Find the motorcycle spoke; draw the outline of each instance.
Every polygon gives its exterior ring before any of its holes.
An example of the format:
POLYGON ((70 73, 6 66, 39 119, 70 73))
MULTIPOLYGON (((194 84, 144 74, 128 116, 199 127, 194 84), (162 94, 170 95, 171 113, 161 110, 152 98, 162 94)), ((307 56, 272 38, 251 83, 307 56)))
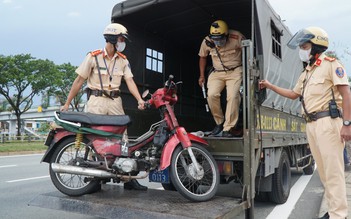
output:
MULTIPOLYGON (((68 165, 76 165, 77 158, 82 158, 80 159, 87 160, 83 158, 93 158, 91 151, 86 150, 86 149, 85 145, 78 149, 76 149, 74 143, 73 143, 62 150, 61 153, 56 162, 61 164, 68 165)), ((88 184, 84 180, 86 176, 71 174, 57 174, 58 178, 63 186, 73 189, 79 189, 84 187, 88 184)))

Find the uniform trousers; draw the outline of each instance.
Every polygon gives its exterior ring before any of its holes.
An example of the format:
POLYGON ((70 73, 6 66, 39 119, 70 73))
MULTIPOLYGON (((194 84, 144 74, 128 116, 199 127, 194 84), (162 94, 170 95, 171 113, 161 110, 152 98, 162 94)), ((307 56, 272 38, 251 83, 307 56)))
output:
POLYGON ((312 122, 307 123, 306 130, 308 140, 312 154, 316 162, 321 181, 325 190, 325 196, 327 201, 329 214, 331 219, 343 219, 347 217, 348 211, 346 192, 346 187, 344 173, 343 151, 345 146, 344 142, 341 141, 340 132, 342 125, 342 118, 337 118, 333 119, 330 117, 325 117, 312 122))
POLYGON ((123 115, 125 114, 123 108, 122 100, 120 97, 114 98, 114 100, 111 99, 107 97, 91 95, 88 101, 87 106, 87 112, 96 114, 109 115, 123 115))
POLYGON ((234 70, 228 71, 227 72, 223 71, 212 72, 209 76, 207 84, 208 90, 208 98, 207 98, 210 110, 217 125, 222 124, 224 121, 223 128, 224 131, 229 131, 233 127, 234 127, 238 120, 239 112, 240 100, 241 100, 239 92, 242 80, 242 69, 243 68, 239 67, 234 70), (225 117, 222 109, 220 99, 222 90, 226 87, 227 94, 226 102, 226 110, 225 117))

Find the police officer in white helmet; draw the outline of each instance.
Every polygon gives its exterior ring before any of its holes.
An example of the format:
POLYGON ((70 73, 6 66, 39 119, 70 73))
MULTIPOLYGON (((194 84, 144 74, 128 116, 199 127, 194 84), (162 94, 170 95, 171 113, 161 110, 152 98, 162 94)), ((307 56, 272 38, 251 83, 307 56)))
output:
POLYGON ((293 49, 299 47, 299 52, 300 58, 305 64, 305 69, 300 76, 296 85, 292 90, 282 88, 272 84, 266 80, 262 80, 260 83, 261 88, 268 88, 281 95, 291 99, 295 99, 300 98, 304 116, 307 122, 306 131, 310 148, 317 165, 321 181, 325 189, 325 195, 328 206, 328 211, 320 219, 331 219, 347 218, 348 210, 346 194, 346 187, 344 175, 344 170, 343 151, 345 146, 345 142, 351 140, 351 96, 350 89, 346 72, 343 66, 334 58, 329 57, 324 53, 327 49, 329 45, 329 41, 327 33, 322 29, 318 27, 308 27, 297 32, 289 42, 287 46, 293 49))
MULTIPOLYGON (((76 69, 77 77, 73 83, 66 102, 61 108, 61 111, 67 111, 71 102, 81 88, 84 82, 87 81, 88 93, 87 112, 98 114, 111 115, 124 115, 124 112, 119 88, 123 77, 130 92, 135 98, 137 101, 139 109, 144 109, 144 102, 134 81, 129 62, 125 55, 121 53, 125 48, 128 37, 127 29, 123 25, 116 23, 110 23, 104 30, 103 34, 106 41, 105 47, 88 53, 81 65, 76 69)), ((124 189, 147 190, 147 187, 139 184, 137 180, 133 179, 132 180, 124 184, 124 189)))

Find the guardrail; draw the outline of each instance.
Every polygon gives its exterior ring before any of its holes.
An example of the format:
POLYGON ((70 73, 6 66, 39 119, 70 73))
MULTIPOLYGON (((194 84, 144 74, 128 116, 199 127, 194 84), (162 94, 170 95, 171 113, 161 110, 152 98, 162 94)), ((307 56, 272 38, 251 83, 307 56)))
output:
POLYGON ((26 142, 42 142, 46 139, 46 135, 37 136, 31 135, 24 135, 20 136, 14 135, 4 134, 0 134, 0 143, 19 141, 26 142))

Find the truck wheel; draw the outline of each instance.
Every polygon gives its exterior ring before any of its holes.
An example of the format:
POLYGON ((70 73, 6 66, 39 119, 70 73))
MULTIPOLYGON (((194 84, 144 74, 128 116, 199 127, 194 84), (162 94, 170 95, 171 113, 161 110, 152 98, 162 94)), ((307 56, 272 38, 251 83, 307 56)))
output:
POLYGON ((308 166, 303 169, 303 171, 305 175, 312 175, 314 171, 315 167, 315 162, 312 156, 311 156, 308 161, 312 161, 311 162, 308 166))
POLYGON ((171 163, 170 168, 170 175, 171 181, 178 192, 184 197, 192 201, 198 202, 202 201, 206 201, 212 198, 216 193, 218 189, 219 183, 219 173, 217 165, 213 157, 205 148, 198 144, 192 143, 191 148, 199 167, 199 171, 197 171, 191 159, 187 149, 183 149, 180 144, 174 151, 172 155, 171 163))
MULTIPOLYGON (((79 196, 99 191, 101 188, 100 180, 91 179, 87 179, 87 176, 81 175, 70 174, 62 173, 55 173, 51 167, 51 163, 56 163, 68 165, 75 165, 80 162, 75 162, 75 160, 80 159, 85 159, 84 157, 87 152, 86 149, 87 149, 86 144, 89 140, 83 140, 79 149, 77 150, 75 147, 75 138, 68 138, 63 141, 58 145, 53 154, 51 158, 50 167, 49 165, 50 175, 51 179, 56 188, 61 192, 69 196, 79 196)), ((87 157, 90 159, 98 160, 96 156, 94 156, 91 149, 87 157)))
POLYGON ((256 192, 255 196, 255 200, 261 202, 266 202, 270 201, 269 194, 268 192, 263 192, 259 191, 261 192, 256 192))
POLYGON ((283 150, 280 157, 279 164, 278 168, 275 168, 275 172, 272 177, 272 190, 269 195, 270 195, 270 200, 278 204, 282 204, 285 203, 289 196, 290 192, 291 179, 291 175, 290 162, 287 154, 285 150, 283 150))

